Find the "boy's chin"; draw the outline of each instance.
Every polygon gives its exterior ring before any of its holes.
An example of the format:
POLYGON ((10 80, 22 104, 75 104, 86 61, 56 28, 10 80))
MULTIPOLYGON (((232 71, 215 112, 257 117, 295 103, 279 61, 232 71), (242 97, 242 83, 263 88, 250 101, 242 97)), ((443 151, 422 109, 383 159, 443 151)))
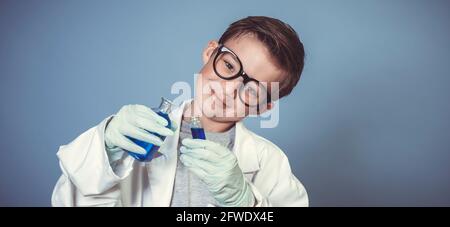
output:
POLYGON ((244 118, 242 117, 220 117, 212 116, 214 117, 209 117, 209 119, 216 122, 227 123, 235 123, 240 121, 244 118))
POLYGON ((213 121, 220 122, 236 122, 240 121, 246 117, 245 113, 241 112, 237 112, 233 110, 208 110, 210 111, 204 109, 203 112, 202 110, 204 116, 213 121))

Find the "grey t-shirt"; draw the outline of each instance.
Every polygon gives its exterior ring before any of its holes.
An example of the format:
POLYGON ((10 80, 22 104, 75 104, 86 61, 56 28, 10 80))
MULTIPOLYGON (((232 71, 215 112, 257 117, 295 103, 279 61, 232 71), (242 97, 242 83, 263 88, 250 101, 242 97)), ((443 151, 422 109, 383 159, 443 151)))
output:
MULTIPOLYGON (((216 204, 215 200, 209 192, 205 184, 196 176, 187 169, 178 158, 174 187, 173 195, 172 197, 171 206, 176 207, 204 207, 210 204, 216 204)), ((231 151, 233 150, 235 135, 235 127, 233 127, 225 132, 221 133, 205 132, 206 139, 220 144, 226 147, 231 151)), ((181 124, 179 141, 178 146, 178 157, 180 156, 179 150, 182 140, 186 138, 192 138, 189 123, 183 120, 181 124)))

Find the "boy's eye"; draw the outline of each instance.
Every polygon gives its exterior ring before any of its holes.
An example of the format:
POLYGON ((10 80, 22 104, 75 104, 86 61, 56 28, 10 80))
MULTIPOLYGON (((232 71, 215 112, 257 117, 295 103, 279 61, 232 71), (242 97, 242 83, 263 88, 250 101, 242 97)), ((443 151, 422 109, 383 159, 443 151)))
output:
POLYGON ((258 92, 253 88, 249 88, 248 91, 249 91, 249 95, 254 98, 257 98, 258 94, 258 92))
POLYGON ((229 70, 233 72, 234 70, 234 66, 230 63, 229 62, 224 60, 225 65, 227 68, 229 70))
POLYGON ((253 98, 258 96, 258 90, 257 92, 254 88, 250 87, 246 87, 245 90, 245 91, 247 94, 248 95, 253 98))

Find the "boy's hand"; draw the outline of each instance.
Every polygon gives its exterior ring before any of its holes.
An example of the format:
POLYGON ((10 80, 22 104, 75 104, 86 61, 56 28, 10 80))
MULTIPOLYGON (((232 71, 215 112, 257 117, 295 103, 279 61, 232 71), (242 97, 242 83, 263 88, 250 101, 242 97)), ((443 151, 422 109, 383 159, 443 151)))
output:
POLYGON ((180 159, 185 166, 186 166, 205 183, 215 199, 222 206, 238 206, 242 207, 247 206, 253 206, 255 201, 254 197, 249 184, 245 179, 234 154, 227 148, 211 141, 198 139, 184 139, 182 142, 183 145, 180 149, 181 154, 180 159))
POLYGON ((108 124, 105 131, 105 142, 107 149, 113 150, 119 148, 139 154, 144 154, 146 153, 145 149, 137 145, 126 137, 127 136, 159 146, 164 142, 159 137, 152 134, 150 132, 165 136, 169 136, 173 135, 173 131, 165 127, 168 123, 167 120, 160 116, 148 107, 141 105, 124 105, 108 124))

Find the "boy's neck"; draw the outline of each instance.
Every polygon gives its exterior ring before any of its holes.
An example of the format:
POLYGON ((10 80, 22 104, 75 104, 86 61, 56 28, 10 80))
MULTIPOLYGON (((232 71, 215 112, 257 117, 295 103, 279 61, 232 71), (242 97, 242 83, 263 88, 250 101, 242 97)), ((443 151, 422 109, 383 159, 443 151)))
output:
POLYGON ((200 109, 200 108, 195 105, 195 101, 193 101, 184 109, 183 120, 190 122, 189 121, 191 116, 197 116, 201 115, 200 118, 201 124, 205 131, 210 132, 225 132, 234 127, 235 123, 236 122, 218 122, 206 117, 204 114, 199 114, 197 113, 202 113, 200 109), (185 114, 187 113, 192 113, 190 114, 185 114))

